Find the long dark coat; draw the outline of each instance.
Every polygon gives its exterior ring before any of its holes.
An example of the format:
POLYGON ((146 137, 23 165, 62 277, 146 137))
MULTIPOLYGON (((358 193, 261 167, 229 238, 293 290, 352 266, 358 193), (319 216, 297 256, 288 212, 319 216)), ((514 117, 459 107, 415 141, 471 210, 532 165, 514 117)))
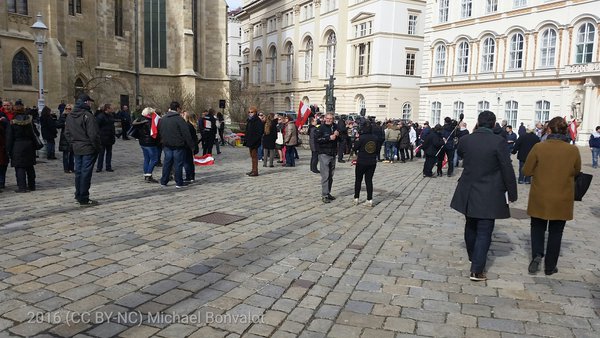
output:
POLYGON ((533 133, 526 133, 519 137, 516 141, 512 150, 512 154, 517 154, 517 159, 520 161, 525 162, 527 158, 529 153, 535 144, 540 142, 540 139, 533 133))
POLYGON ((9 122, 7 117, 4 113, 0 111, 0 166, 7 166, 9 162, 8 153, 7 155, 6 146, 6 131, 9 126, 9 122))
POLYGON ((269 134, 264 134, 262 140, 262 144, 264 149, 275 149, 275 144, 277 136, 277 124, 278 124, 277 120, 272 120, 271 123, 269 130, 269 134))
POLYGON ((59 151, 63 152, 72 151, 72 149, 67 139, 64 134, 65 132, 66 116, 67 118, 68 113, 63 113, 59 118, 57 122, 57 128, 62 130, 60 131, 59 144, 59 151))
MULTIPOLYGON (((116 139, 115 132, 115 126, 114 124, 115 120, 113 114, 109 114, 105 112, 101 112, 96 115, 96 119, 98 126, 101 141, 102 145, 110 145, 115 144, 116 139)), ((124 130, 123 132, 125 133, 128 131, 124 130)))
POLYGON ((42 136, 44 140, 49 140, 54 141, 58 133, 57 134, 56 120, 49 115, 47 116, 42 115, 40 118, 41 132, 42 136))
POLYGON ((34 132, 35 128, 32 123, 32 116, 25 114, 18 114, 12 119, 7 131, 7 151, 10 157, 12 167, 19 167, 23 168, 32 166, 36 164, 36 140, 37 128, 34 132))
POLYGON ((510 217, 509 207, 506 201, 505 192, 508 192, 509 201, 516 201, 518 196, 515 174, 506 147, 506 140, 502 137, 493 133, 491 129, 479 128, 469 135, 462 137, 458 146, 458 154, 463 158, 464 170, 460 178, 451 203, 452 208, 468 217, 486 219, 504 219, 510 217))
POLYGON ((255 115, 248 119, 246 127, 244 145, 249 148, 257 148, 261 145, 262 137, 264 130, 264 125, 260 119, 255 115))

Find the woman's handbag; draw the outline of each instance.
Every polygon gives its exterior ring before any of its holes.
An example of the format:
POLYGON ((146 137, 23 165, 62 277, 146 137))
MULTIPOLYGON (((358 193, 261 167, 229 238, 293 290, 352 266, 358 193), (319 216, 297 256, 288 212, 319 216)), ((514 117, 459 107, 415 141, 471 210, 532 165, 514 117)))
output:
POLYGON ((575 190, 574 197, 575 201, 582 201, 582 199, 585 194, 590 186, 593 175, 580 172, 580 173, 575 176, 575 187, 574 192, 575 190))

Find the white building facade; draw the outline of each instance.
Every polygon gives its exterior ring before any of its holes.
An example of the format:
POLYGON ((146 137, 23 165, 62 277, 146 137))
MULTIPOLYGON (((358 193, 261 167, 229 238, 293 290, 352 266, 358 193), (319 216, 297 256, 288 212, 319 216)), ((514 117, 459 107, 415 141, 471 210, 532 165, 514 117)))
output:
POLYGON ((559 116, 578 120, 579 126, 579 143, 587 142, 590 133, 600 122, 600 99, 598 89, 600 81, 600 0, 553 1, 549 0, 427 0, 424 62, 421 84, 420 121, 428 120, 433 124, 440 123, 446 115, 455 118, 462 112, 470 129, 474 126, 479 111, 487 109, 496 113, 498 120, 505 120, 516 129, 522 122, 527 126, 559 116))
POLYGON ((240 12, 236 10, 228 13, 228 20, 227 33, 228 37, 227 56, 227 68, 230 79, 234 79, 241 80, 242 49, 241 45, 242 27, 240 21, 235 16, 240 12))
POLYGON ((319 106, 321 111, 325 111, 325 86, 332 74, 335 78, 336 112, 341 114, 358 113, 364 108, 367 114, 381 119, 389 117, 402 118, 412 118, 419 105, 419 80, 423 55, 423 13, 426 1, 396 0, 314 0, 310 1, 294 0, 259 0, 246 3, 238 17, 242 23, 242 83, 246 88, 255 89, 267 97, 265 111, 297 110, 299 100, 319 106))

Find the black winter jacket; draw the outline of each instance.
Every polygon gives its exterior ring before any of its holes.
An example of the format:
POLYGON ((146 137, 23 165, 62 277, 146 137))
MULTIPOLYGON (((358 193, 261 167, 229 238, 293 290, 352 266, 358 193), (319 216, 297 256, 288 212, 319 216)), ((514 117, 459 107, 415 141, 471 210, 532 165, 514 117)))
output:
POLYGON ((264 130, 264 125, 260 119, 255 115, 248 119, 247 122, 244 142, 244 146, 251 148, 257 148, 261 145, 262 137, 264 130))
POLYGON ((40 118, 41 130, 42 138, 45 140, 49 140, 53 143, 58 133, 57 134, 56 120, 50 116, 43 116, 40 118))
POLYGON ((75 155, 89 155, 99 153, 102 148, 101 144, 100 135, 97 122, 92 114, 88 105, 78 100, 72 112, 67 115, 65 126, 65 136, 68 142, 72 145, 73 151, 75 155))
POLYGON ((140 146, 144 146, 151 147, 159 146, 159 137, 153 138, 150 133, 151 131, 151 118, 147 117, 141 116, 133 122, 134 133, 132 136, 138 140, 140 146))
POLYGON ((11 121, 6 133, 6 146, 7 152, 11 160, 11 167, 29 167, 36 164, 36 136, 38 132, 32 122, 32 116, 25 114, 17 114, 11 121))
POLYGON ((517 159, 520 161, 525 162, 529 153, 535 144, 540 142, 540 139, 533 133, 526 133, 517 139, 512 150, 512 154, 517 154, 517 159))
POLYGON ((359 138, 355 142, 353 148, 357 153, 357 164, 364 165, 376 165, 377 161, 377 154, 379 154, 381 147, 380 143, 377 136, 374 134, 371 133, 367 134, 360 134, 359 138))
MULTIPOLYGON (((96 115, 96 121, 98 124, 99 132, 102 145, 110 145, 114 144, 116 140, 115 133, 114 116, 105 112, 101 112, 96 115)), ((126 133, 125 129, 123 132, 126 133)))
POLYGON ((186 148, 193 150, 195 146, 188 124, 176 111, 169 110, 160 120, 158 127, 159 134, 164 147, 175 148, 186 148))
POLYGON ((436 156, 439 150, 444 144, 443 140, 439 133, 432 130, 426 136, 423 143, 422 148, 427 156, 436 156))
POLYGON ((265 134, 263 135, 262 144, 264 149, 275 149, 275 144, 277 137, 277 126, 278 122, 274 119, 271 123, 269 130, 269 134, 265 134))
POLYGON ((337 130, 337 126, 335 124, 329 125, 325 124, 321 124, 317 129, 316 136, 316 142, 318 145, 318 150, 317 150, 319 154, 324 154, 332 156, 336 156, 337 151, 339 136, 335 140, 331 140, 330 137, 337 130))
POLYGON ((56 125, 58 129, 61 129, 59 141, 59 151, 63 152, 68 151, 72 151, 72 149, 69 143, 64 134, 65 134, 65 127, 66 119, 68 114, 63 113, 59 118, 56 125))

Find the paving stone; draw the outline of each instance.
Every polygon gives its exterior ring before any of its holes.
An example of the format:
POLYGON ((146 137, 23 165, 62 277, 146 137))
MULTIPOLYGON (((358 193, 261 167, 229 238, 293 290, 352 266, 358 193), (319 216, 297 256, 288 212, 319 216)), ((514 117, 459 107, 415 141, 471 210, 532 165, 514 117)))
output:
POLYGON ((366 302, 349 300, 344 308, 345 310, 358 313, 367 314, 371 313, 374 304, 366 302))
POLYGON ((288 319, 301 323, 305 323, 309 321, 313 314, 313 310, 311 309, 297 307, 289 314, 288 319))
POLYGON ((420 309, 407 308, 403 308, 401 312, 401 318, 407 318, 415 320, 420 321, 439 323, 445 323, 445 314, 440 312, 431 312, 426 310, 420 309))
POLYGON ((115 303, 129 308, 134 308, 144 303, 153 298, 153 297, 154 296, 137 292, 136 293, 132 293, 122 298, 117 300, 115 303))
POLYGON ((297 305, 297 301, 290 299, 279 299, 273 304, 272 309, 282 311, 288 313, 292 311, 296 306, 297 305))
POLYGON ((329 337, 340 338, 356 338, 360 337, 361 332, 362 328, 358 327, 338 324, 334 324, 328 335, 329 337))
POLYGON ((464 328, 462 327, 452 325, 435 323, 425 322, 419 322, 417 328, 416 333, 420 335, 439 337, 459 337, 464 335, 464 328))
POLYGON ((398 332, 413 333, 415 329, 416 325, 416 321, 411 319, 398 318, 392 317, 387 317, 384 324, 383 328, 391 331, 398 332))
POLYGON ((169 291, 175 288, 181 284, 180 282, 173 280, 162 280, 148 287, 142 289, 142 292, 156 295, 160 295, 169 291))
POLYGON ((88 333, 93 336, 98 336, 96 337, 104 338, 113 337, 126 330, 127 328, 126 326, 115 323, 106 322, 89 330, 88 333))
POLYGON ((498 331, 502 332, 519 333, 525 333, 524 325, 523 322, 512 320, 501 319, 487 318, 480 318, 478 321, 479 328, 484 329, 498 331))
POLYGON ((336 321, 337 324, 348 325, 352 326, 363 327, 378 328, 382 326, 384 319, 384 317, 375 316, 371 315, 358 314, 346 311, 342 311, 338 317, 336 321))

